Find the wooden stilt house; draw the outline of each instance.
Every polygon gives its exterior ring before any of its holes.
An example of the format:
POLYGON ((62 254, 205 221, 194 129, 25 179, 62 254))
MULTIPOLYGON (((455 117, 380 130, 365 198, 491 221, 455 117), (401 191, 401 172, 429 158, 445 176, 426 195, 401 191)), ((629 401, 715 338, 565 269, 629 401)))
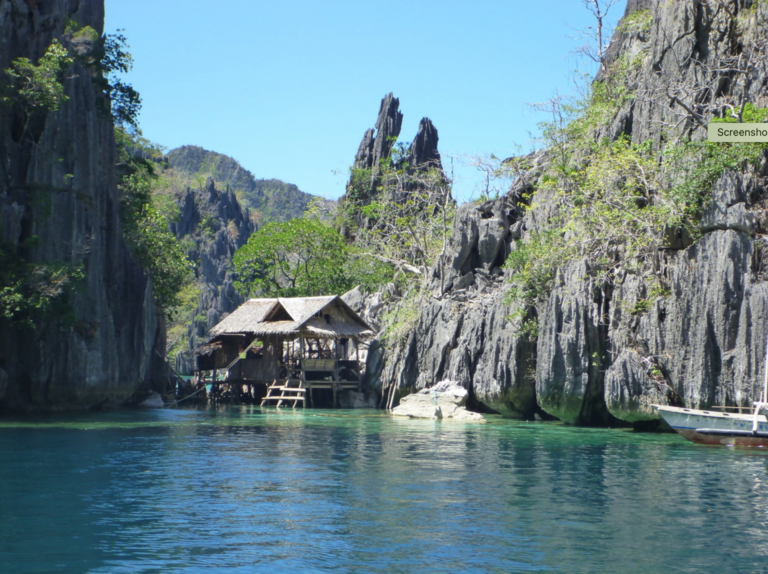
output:
POLYGON ((198 372, 213 385, 241 385, 255 398, 261 395, 261 405, 305 405, 306 401, 313 405, 313 391, 322 391, 326 405, 329 393, 333 405, 338 406, 338 394, 346 389, 360 391, 363 366, 360 360, 360 347, 364 340, 375 334, 373 330, 338 296, 298 298, 251 299, 210 330, 211 338, 196 350, 198 372))

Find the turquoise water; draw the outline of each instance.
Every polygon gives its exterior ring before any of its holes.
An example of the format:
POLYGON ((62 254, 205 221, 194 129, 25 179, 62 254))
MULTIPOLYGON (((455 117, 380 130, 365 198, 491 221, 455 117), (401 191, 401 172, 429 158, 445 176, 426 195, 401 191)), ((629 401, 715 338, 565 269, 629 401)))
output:
POLYGON ((482 426, 392 419, 378 411, 283 411, 237 408, 214 410, 129 411, 0 421, 0 573, 340 572, 468 572, 768 572, 768 451, 697 446, 673 435, 638 434, 623 430, 574 428, 552 423, 524 423, 496 419, 482 426))

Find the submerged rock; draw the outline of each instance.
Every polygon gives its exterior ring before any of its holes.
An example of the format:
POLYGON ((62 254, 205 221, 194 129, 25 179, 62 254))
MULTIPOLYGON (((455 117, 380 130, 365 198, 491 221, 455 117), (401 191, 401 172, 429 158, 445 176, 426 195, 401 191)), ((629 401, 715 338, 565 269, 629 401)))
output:
POLYGON ((485 418, 481 414, 469 411, 465 407, 469 393, 459 384, 453 381, 443 381, 430 388, 424 388, 417 392, 402 398, 399 405, 391 411, 394 416, 400 416, 412 418, 437 419, 449 419, 467 422, 485 422, 485 418))
POLYGON ((339 402, 341 407, 346 408, 376 408, 376 397, 373 395, 350 390, 342 392, 339 396, 339 402))
POLYGON ((153 391, 147 398, 137 405, 138 407, 143 408, 164 408, 165 405, 161 395, 158 393, 153 391))

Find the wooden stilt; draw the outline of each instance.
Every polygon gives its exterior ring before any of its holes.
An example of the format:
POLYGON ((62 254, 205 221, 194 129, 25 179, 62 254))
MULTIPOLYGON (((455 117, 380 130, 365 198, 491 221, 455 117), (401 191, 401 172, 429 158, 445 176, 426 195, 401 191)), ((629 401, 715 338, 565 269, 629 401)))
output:
POLYGON ((389 395, 387 403, 387 410, 391 410, 393 405, 394 399, 395 398, 396 382, 394 381, 390 383, 389 391, 389 395))
POLYGON ((334 362, 333 375, 333 400, 334 408, 338 408, 338 389, 340 385, 339 371, 338 362, 334 362))
MULTIPOLYGON (((305 348, 305 343, 304 338, 301 332, 299 337, 300 341, 300 357, 299 361, 300 365, 300 377, 302 385, 306 387, 307 385, 306 378, 306 374, 304 366, 305 348)), ((309 395, 310 405, 313 406, 313 401, 311 385, 309 387, 309 395)))

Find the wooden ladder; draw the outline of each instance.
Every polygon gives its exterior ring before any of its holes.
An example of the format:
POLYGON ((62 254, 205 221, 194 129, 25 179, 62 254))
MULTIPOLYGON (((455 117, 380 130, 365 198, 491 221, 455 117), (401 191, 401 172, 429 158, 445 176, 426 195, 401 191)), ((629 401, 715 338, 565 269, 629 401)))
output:
POLYGON ((283 402, 292 402, 291 408, 295 408, 300 401, 302 407, 305 407, 305 400, 306 388, 303 387, 301 380, 295 379, 286 379, 284 383, 280 384, 275 380, 271 386, 267 390, 267 394, 262 400, 260 406, 268 405, 271 401, 276 401, 275 407, 283 406, 283 402), (292 382, 298 382, 298 386, 290 386, 292 382), (279 392, 279 394, 272 394, 279 392))

